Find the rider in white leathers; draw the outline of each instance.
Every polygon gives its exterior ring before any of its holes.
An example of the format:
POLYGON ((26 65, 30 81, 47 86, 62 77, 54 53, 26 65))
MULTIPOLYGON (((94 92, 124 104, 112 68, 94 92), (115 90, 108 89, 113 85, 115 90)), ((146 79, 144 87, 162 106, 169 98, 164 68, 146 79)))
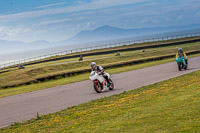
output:
POLYGON ((109 87, 111 83, 110 82, 108 78, 108 77, 104 71, 103 67, 101 66, 97 66, 95 62, 92 62, 91 65, 92 71, 94 71, 98 73, 100 75, 102 75, 107 81, 109 87))

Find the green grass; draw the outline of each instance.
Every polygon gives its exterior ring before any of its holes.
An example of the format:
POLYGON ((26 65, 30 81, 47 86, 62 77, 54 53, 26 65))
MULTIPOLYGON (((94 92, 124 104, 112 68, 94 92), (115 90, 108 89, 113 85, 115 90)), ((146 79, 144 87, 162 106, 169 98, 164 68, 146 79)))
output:
MULTIPOLYGON (((82 70, 91 68, 90 67, 90 63, 93 61, 100 65, 114 64, 122 62, 126 62, 131 61, 135 59, 143 59, 149 57, 165 55, 170 54, 176 54, 177 50, 178 49, 171 46, 168 46, 170 47, 151 49, 144 53, 136 51, 130 52, 125 52, 120 56, 109 56, 105 58, 96 59, 92 59, 87 61, 76 62, 61 64, 42 66, 43 67, 30 68, 12 71, 11 72, 3 73, 0 76, 0 88, 4 88, 4 86, 9 86, 16 85, 28 82, 34 82, 35 79, 40 78, 45 78, 51 76, 58 75, 69 72, 74 71, 82 70)), ((200 49, 200 47, 199 42, 195 43, 179 45, 186 51, 195 50, 200 49)))
POLYGON ((16 123, 13 125, 3 129, 0 129, 0 132, 19 132, 21 133, 34 132, 95 132, 99 133, 106 132, 137 132, 142 133, 146 132, 150 133, 171 132, 199 132, 200 130, 200 70, 192 73, 168 80, 126 92, 120 94, 91 101, 87 103, 74 106, 59 112, 42 116, 35 116, 38 118, 32 120, 21 123, 16 123))
MULTIPOLYGON (((0 89, 0 98, 3 97, 11 96, 13 95, 20 94, 33 91, 44 89, 61 85, 77 82, 90 79, 89 78, 89 73, 84 73, 86 74, 75 75, 77 76, 70 77, 54 80, 49 81, 47 82, 43 82, 35 84, 27 85, 16 87, 4 89, 0 89)), ((111 74, 115 74, 123 72, 125 72, 129 71, 143 68, 153 66, 170 62, 174 61, 174 58, 170 58, 172 59, 168 59, 157 61, 149 62, 141 64, 126 66, 117 68, 107 69, 106 68, 106 72, 110 73, 111 74)), ((200 54, 197 54, 189 56, 189 58, 196 57, 196 56, 200 56, 200 54)), ((178 68, 173 68, 176 69, 178 68)))
MULTIPOLYGON (((76 61, 80 58, 71 58, 69 59, 65 59, 61 60, 53 61, 42 63, 30 65, 26 66, 26 68, 31 68, 42 67, 50 65, 56 65, 57 63, 61 63, 66 64, 64 63, 72 61, 76 61)), ((191 46, 198 46, 200 44, 199 42, 196 42, 192 43, 186 44, 182 44, 171 46, 165 47, 153 48, 145 50, 147 51, 151 51, 160 50, 164 50, 169 48, 172 49, 177 50, 176 46, 177 47, 188 47, 188 45, 191 46)), ((90 56, 86 56, 85 55, 84 60, 98 58, 115 57, 114 55, 117 53, 112 53, 110 54, 96 55, 90 56)), ((134 54, 142 53, 141 52, 141 50, 135 50, 131 51, 128 51, 120 52, 121 55, 134 54)), ((128 46, 122 46, 126 48, 129 47, 135 47, 135 45, 137 46, 137 44, 134 45, 128 46)), ((147 46, 147 45, 145 42, 144 44, 140 44, 139 47, 140 45, 143 46, 147 46)), ((116 48, 109 48, 109 50, 114 50, 118 48, 116 48)), ((14 69, 14 70, 17 68, 11 68, 13 69, 4 69, 7 70, 12 70, 14 69)), ((104 49, 99 50, 102 51, 106 49, 104 49)), ((95 52, 96 50, 95 51, 91 51, 91 52, 95 52)), ((79 55, 81 54, 80 52, 79 55)))
MULTIPOLYGON (((143 43, 139 43, 128 45, 121 46, 108 48, 94 50, 82 52, 74 53, 65 55, 49 57, 44 59, 39 60, 42 61, 50 59, 53 59, 61 57, 67 57, 73 55, 79 55, 83 54, 99 52, 115 50, 119 50, 119 51, 123 49, 132 48, 140 47, 145 46, 156 45, 170 43, 178 42, 183 41, 187 41, 197 39, 199 39, 200 37, 187 37, 185 38, 175 39, 163 41, 149 42, 143 43)), ((66 60, 64 59, 65 60, 51 61, 44 63, 40 63, 33 65, 28 65, 28 67, 37 66, 42 66, 40 65, 45 64, 47 65, 52 64, 54 61, 54 63, 65 62, 66 60)), ((15 70, 16 68, 18 66, 15 66, 15 68, 12 68, 8 67, 3 70, 15 70)), ((70 58, 69 60, 68 58, 67 61, 71 61, 78 60, 78 58, 70 58)), ((108 56, 112 54, 107 54, 105 55, 98 55, 100 56, 104 56, 108 55, 108 56)), ((87 59, 87 55, 86 57, 83 58, 87 59)), ((38 62, 36 61, 30 61, 33 62, 38 62)))
MULTIPOLYGON (((146 52, 151 52, 161 50, 172 49, 177 50, 176 46, 177 47, 181 47, 186 48, 189 46, 192 47, 197 46, 198 48, 198 46, 200 43, 200 42, 196 42, 194 43, 185 44, 170 46, 166 47, 162 47, 156 48, 146 49, 146 52)), ((71 61, 78 61, 79 58, 69 58, 71 59, 66 59, 62 60, 54 61, 43 63, 36 64, 27 66, 25 67, 29 68, 33 68, 46 66, 51 65, 55 65, 59 63, 63 63, 64 64, 71 61)), ((99 55, 88 56, 84 57, 84 60, 90 59, 101 58, 115 57, 115 54, 117 53, 113 53, 109 54, 99 55)), ((131 51, 128 51, 120 52, 121 55, 124 55, 137 54, 141 53, 141 50, 135 50, 131 51)))

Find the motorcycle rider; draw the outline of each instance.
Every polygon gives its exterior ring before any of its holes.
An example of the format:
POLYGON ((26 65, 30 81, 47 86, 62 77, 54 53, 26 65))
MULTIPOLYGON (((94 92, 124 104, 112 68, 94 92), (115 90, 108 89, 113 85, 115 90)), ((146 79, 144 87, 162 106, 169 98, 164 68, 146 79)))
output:
POLYGON ((188 65, 187 58, 187 57, 185 53, 182 48, 179 48, 177 54, 176 55, 176 59, 179 55, 181 57, 182 55, 185 61, 186 65, 188 65))
POLYGON ((94 71, 98 73, 100 75, 102 75, 107 81, 109 87, 111 84, 108 78, 108 77, 104 71, 103 67, 101 66, 97 66, 95 62, 92 62, 91 65, 92 71, 94 71))

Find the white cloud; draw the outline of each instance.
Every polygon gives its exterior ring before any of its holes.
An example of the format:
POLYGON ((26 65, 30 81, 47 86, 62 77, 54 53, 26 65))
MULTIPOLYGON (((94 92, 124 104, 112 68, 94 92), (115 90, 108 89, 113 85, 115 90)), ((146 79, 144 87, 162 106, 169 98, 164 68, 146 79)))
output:
POLYGON ((45 8, 58 6, 63 5, 67 4, 65 3, 67 2, 62 2, 60 3, 50 4, 42 6, 36 7, 36 9, 41 9, 45 8))
POLYGON ((31 11, 4 15, 0 15, 0 24, 6 25, 11 23, 13 26, 13 30, 11 29, 3 30, 0 36, 5 36, 23 33, 23 29, 14 28, 14 24, 15 25, 23 27, 27 26, 27 33, 29 28, 31 29, 27 35, 30 35, 30 37, 45 37, 48 39, 49 34, 57 36, 62 36, 67 37, 67 35, 78 33, 82 30, 91 30, 103 25, 109 25, 124 28, 133 28, 163 26, 169 26, 175 24, 181 25, 181 22, 177 23, 178 21, 187 22, 192 20, 185 20, 192 11, 194 17, 198 18, 199 15, 198 0, 194 0, 192 2, 185 0, 166 1, 146 0, 93 0, 89 3, 81 1, 76 2, 76 5, 70 5, 66 4, 67 2, 46 5, 37 7, 36 11, 31 11))
POLYGON ((30 31, 30 29, 28 28, 20 28, 16 27, 18 28, 14 27, 0 27, 0 38, 8 37, 18 35, 16 34, 26 33, 30 31))
MULTIPOLYGON (((133 7, 139 11, 135 10, 135 14, 137 15, 141 15, 141 13, 141 12, 145 12, 145 14, 142 14, 142 15, 149 14, 153 12, 157 14, 163 14, 167 12, 171 12, 182 9, 187 9, 186 6, 189 8, 192 6, 189 6, 193 4, 192 9, 193 7, 197 8, 197 5, 187 1, 180 2, 178 5, 163 5, 158 3, 158 2, 150 0, 125 0, 127 1, 121 0, 94 0, 89 3, 78 2, 79 4, 75 6, 62 7, 58 8, 48 9, 44 9, 37 11, 33 11, 18 13, 14 14, 2 15, 0 17, 0 22, 7 22, 12 21, 25 19, 32 18, 42 17, 50 15, 52 16, 57 14, 61 14, 77 12, 81 11, 82 12, 90 10, 99 10, 103 9, 107 10, 109 6, 110 7, 114 7, 117 6, 134 4, 144 2, 146 2, 146 4, 142 4, 144 5, 137 7, 133 7), (142 9, 138 7, 147 7, 147 9, 142 9), (157 5, 155 9, 150 7, 154 6, 157 5), (143 10, 145 10, 144 11, 140 11, 143 10)), ((63 3, 65 2, 61 3, 51 4, 39 7, 38 8, 52 7, 53 6, 65 4, 63 3)), ((197 1, 193 0, 195 1, 193 2, 199 2, 197 1)), ((56 23, 56 21, 54 22, 51 23, 56 23)), ((123 12, 126 13, 128 12, 123 12)))
POLYGON ((86 27, 90 27, 96 24, 94 23, 96 22, 87 22, 86 25, 86 27))
MULTIPOLYGON (((101 9, 109 7, 119 6, 124 5, 137 3, 141 2, 150 1, 148 0, 125 0, 127 1, 119 0, 95 0, 90 3, 78 3, 80 4, 76 6, 66 7, 68 8, 64 7, 51 9, 46 9, 37 11, 33 11, 18 13, 14 14, 2 15, 0 17, 0 22, 11 21, 19 19, 24 19, 28 18, 39 17, 47 15, 53 15, 57 14, 68 13, 80 11, 92 10, 101 9)), ((48 6, 52 6, 50 5, 45 5, 48 6)))
POLYGON ((147 18, 142 19, 140 22, 143 23, 148 23, 149 21, 149 19, 147 18))
POLYGON ((93 1, 85 6, 87 6, 87 8, 92 9, 96 9, 110 7, 119 6, 123 5, 134 4, 143 2, 147 2, 151 0, 125 0, 127 1, 123 0, 95 0, 93 1))
POLYGON ((179 20, 183 19, 183 15, 179 15, 178 18, 179 20))
POLYGON ((45 20, 36 24, 33 25, 38 26, 53 24, 64 23, 69 22, 78 21, 86 19, 86 17, 78 17, 76 18, 71 18, 61 19, 63 18, 59 19, 55 19, 57 18, 50 20, 45 20))

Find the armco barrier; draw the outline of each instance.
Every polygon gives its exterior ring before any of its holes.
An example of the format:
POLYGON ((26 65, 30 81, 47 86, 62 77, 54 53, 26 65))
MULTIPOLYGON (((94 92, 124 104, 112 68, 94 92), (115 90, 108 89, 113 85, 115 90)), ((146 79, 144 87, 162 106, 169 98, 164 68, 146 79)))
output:
MULTIPOLYGON (((101 55, 104 54, 116 53, 118 51, 122 52, 125 51, 140 50, 150 48, 155 48, 160 47, 171 46, 176 45, 189 43, 196 42, 200 41, 200 39, 196 39, 192 40, 182 41, 170 43, 161 44, 163 43, 154 45, 139 47, 141 46, 130 48, 123 48, 115 50, 110 50, 101 52, 97 52, 82 54, 84 56, 101 55)), ((48 62, 53 61, 61 60, 66 59, 79 57, 81 55, 73 55, 71 56, 61 57, 50 59, 39 61, 32 62, 28 63, 25 63, 24 66, 36 64, 48 62)), ((14 66, 12 67, 16 67, 18 66, 14 66)))
MULTIPOLYGON (((138 40, 123 42, 116 43, 104 45, 95 46, 91 47, 82 48, 69 50, 56 53, 45 55, 40 56, 27 59, 25 59, 17 61, 4 64, 0 65, 0 69, 6 68, 10 66, 16 67, 17 66, 20 64, 24 64, 28 62, 40 60, 47 58, 52 57, 59 55, 65 55, 73 53, 88 51, 94 50, 97 49, 109 48, 114 47, 127 45, 141 43, 150 42, 163 41, 177 39, 189 37, 193 37, 200 36, 200 32, 196 32, 198 33, 193 33, 185 34, 170 36, 165 36, 157 38, 152 38, 148 39, 138 40)), ((58 58, 56 59, 60 59, 62 58, 58 58)), ((49 61, 51 61, 50 59, 49 61)), ((46 60, 45 62, 47 62, 46 60)), ((39 61, 38 63, 40 63, 39 61)))
MULTIPOLYGON (((18 84, 16 84, 0 87, 2 88, 6 88, 15 87, 23 85, 28 85, 34 83, 42 82, 46 81, 51 80, 62 78, 69 76, 76 75, 88 72, 92 71, 91 70, 89 67, 88 69, 86 69, 75 71, 67 72, 54 75, 50 75, 52 76, 38 78, 34 80, 18 84)), ((153 61, 160 60, 168 58, 172 58, 175 57, 175 54, 170 54, 166 55, 153 57, 142 59, 129 61, 123 62, 107 65, 103 65, 103 66, 105 69, 109 68, 113 68, 120 67, 128 65, 139 64, 141 63, 153 61)), ((188 55, 200 53, 200 50, 195 50, 191 51, 185 53, 188 55)))

